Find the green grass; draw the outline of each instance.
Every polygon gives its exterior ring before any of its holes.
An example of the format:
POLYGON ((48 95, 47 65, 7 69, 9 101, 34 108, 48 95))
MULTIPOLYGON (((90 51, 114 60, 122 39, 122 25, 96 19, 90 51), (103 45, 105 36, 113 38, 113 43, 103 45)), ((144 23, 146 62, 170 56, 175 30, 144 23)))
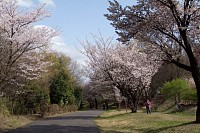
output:
POLYGON ((28 116, 13 116, 11 115, 7 116, 0 113, 0 133, 6 132, 10 130, 14 129, 27 124, 31 122, 33 122, 31 121, 35 119, 35 118, 28 116))
POLYGON ((20 115, 22 116, 18 115, 20 116, 12 115, 8 115, 2 114, 0 111, 0 133, 4 133, 11 130, 21 127, 27 124, 36 120, 43 119, 45 119, 53 117, 60 116, 66 114, 72 113, 73 112, 69 112, 60 114, 56 114, 42 117, 38 114, 32 115, 20 115))
POLYGON ((132 133, 182 133, 199 133, 200 131, 200 125, 198 124, 193 124, 194 119, 195 121, 195 116, 193 115, 187 115, 179 113, 177 114, 172 114, 161 112, 155 112, 151 114, 148 115, 142 111, 140 111, 137 113, 133 113, 122 111, 112 110, 110 111, 104 112, 102 115, 95 120, 97 125, 98 125, 102 133, 127 133, 125 132, 132 133))

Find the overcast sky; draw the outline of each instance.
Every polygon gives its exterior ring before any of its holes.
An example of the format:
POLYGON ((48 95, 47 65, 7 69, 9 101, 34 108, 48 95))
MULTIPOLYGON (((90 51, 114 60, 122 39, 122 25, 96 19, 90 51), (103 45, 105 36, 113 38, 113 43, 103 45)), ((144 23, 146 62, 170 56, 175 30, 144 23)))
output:
MULTIPOLYGON (((81 50, 82 48, 79 41, 85 41, 87 37, 88 41, 93 41, 92 36, 91 38, 91 33, 97 35, 98 35, 100 30, 101 33, 105 38, 113 36, 118 37, 115 33, 114 29, 110 24, 110 22, 102 15, 108 13, 107 8, 109 7, 109 3, 108 0, 18 0, 20 6, 28 7, 28 8, 36 5, 40 3, 46 3, 46 9, 50 11, 52 14, 52 16, 35 24, 38 25, 43 25, 51 27, 53 27, 60 30, 60 36, 57 37, 52 40, 53 44, 53 49, 58 50, 56 51, 62 52, 68 55, 74 60, 78 61, 79 63, 83 63, 85 59, 83 55, 78 52, 77 48, 81 50)), ((118 0, 118 2, 124 5, 131 5, 137 1, 135 0, 118 0)))

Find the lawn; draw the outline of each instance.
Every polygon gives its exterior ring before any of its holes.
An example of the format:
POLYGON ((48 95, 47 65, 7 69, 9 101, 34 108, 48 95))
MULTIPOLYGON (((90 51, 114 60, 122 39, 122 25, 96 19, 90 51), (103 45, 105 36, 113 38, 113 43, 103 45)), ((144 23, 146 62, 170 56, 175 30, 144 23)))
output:
POLYGON ((184 114, 180 113, 175 114, 174 112, 173 114, 162 112, 153 112, 152 114, 148 114, 148 115, 142 111, 138 111, 138 113, 132 113, 124 111, 111 110, 105 112, 95 120, 96 123, 99 127, 102 133, 159 133, 199 133, 200 131, 200 124, 194 124, 193 121, 195 120, 195 116, 193 115, 184 114))

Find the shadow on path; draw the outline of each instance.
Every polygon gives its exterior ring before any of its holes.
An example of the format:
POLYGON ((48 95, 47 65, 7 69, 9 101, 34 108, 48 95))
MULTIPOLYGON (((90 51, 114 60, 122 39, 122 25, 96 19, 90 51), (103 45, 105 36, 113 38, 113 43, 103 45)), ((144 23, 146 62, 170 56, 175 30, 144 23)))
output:
POLYGON ((27 128, 19 128, 10 132, 11 133, 99 133, 99 130, 95 127, 88 127, 72 126, 68 126, 52 125, 33 125, 35 126, 31 126, 27 128))
POLYGON ((90 110, 88 111, 78 111, 74 113, 63 116, 54 117, 43 120, 39 120, 31 123, 23 127, 12 130, 7 133, 100 133, 98 129, 93 121, 93 119, 102 113, 104 111, 96 111, 90 110))

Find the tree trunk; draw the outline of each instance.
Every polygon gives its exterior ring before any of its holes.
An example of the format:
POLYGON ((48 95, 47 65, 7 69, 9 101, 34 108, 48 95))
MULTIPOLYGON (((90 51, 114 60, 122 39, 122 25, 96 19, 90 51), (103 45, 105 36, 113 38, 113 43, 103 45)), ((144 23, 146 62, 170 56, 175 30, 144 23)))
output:
POLYGON ((197 58, 195 58, 193 51, 191 47, 191 45, 188 40, 187 32, 185 29, 184 31, 180 31, 180 34, 183 40, 185 48, 185 50, 189 59, 190 65, 191 70, 190 68, 190 70, 192 74, 192 76, 194 80, 196 86, 197 94, 197 104, 196 117, 196 121, 194 122, 199 123, 200 123, 200 73, 199 64, 197 58))
POLYGON ((196 121, 194 122, 199 123, 200 123, 200 74, 199 65, 197 60, 192 53, 191 51, 189 54, 188 52, 188 55, 190 62, 192 76, 194 80, 196 86, 197 94, 197 104, 196 117, 196 121))
POLYGON ((197 60, 194 56, 191 50, 189 53, 188 51, 188 55, 190 63, 192 76, 194 80, 196 86, 197 94, 197 104, 196 117, 196 121, 194 122, 199 123, 200 123, 200 72, 199 65, 197 60))
POLYGON ((95 100, 95 109, 98 109, 98 103, 96 97, 95 100))
POLYGON ((131 101, 131 113, 137 113, 137 103, 135 101, 131 101))
POLYGON ((137 113, 137 108, 134 106, 132 106, 131 109, 131 113, 137 113))
POLYGON ((127 111, 127 100, 125 100, 125 101, 126 113, 127 111))
POLYGON ((108 102, 106 99, 105 104, 105 108, 108 109, 109 109, 108 102))
POLYGON ((93 107, 92 102, 88 101, 90 106, 90 109, 94 108, 93 107))
POLYGON ((121 109, 121 103, 119 102, 117 102, 117 108, 119 112, 121 109))
POLYGON ((197 68, 196 72, 194 72, 195 70, 192 71, 192 75, 196 86, 197 94, 197 103, 196 118, 196 123, 200 123, 200 73, 198 69, 197 68))
POLYGON ((79 109, 83 109, 83 101, 81 100, 79 109))

